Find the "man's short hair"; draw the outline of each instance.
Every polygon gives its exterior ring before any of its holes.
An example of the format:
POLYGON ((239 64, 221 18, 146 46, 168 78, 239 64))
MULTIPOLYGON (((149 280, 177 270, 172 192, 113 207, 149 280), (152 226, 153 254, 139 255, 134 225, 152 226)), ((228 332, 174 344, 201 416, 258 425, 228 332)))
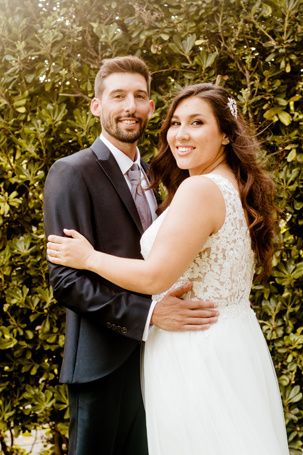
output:
POLYGON ((145 62, 141 59, 135 56, 126 56, 104 59, 95 79, 94 89, 96 97, 101 97, 104 87, 103 81, 109 76, 114 73, 133 73, 142 75, 146 81, 147 85, 148 94, 150 94, 151 75, 145 62))

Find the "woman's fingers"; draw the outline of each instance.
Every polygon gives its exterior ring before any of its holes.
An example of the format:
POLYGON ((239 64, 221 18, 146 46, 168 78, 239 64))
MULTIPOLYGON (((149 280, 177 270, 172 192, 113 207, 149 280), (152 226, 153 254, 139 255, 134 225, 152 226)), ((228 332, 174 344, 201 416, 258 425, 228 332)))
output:
POLYGON ((71 229, 64 229, 65 237, 63 237, 56 235, 52 235, 48 236, 47 249, 47 256, 49 261, 53 263, 71 267, 76 266, 76 268, 82 268, 90 252, 93 248, 86 238, 76 231, 71 229))
POLYGON ((63 229, 63 230, 65 234, 66 235, 73 238, 80 238, 84 237, 77 231, 72 229, 63 229))
POLYGON ((51 256, 47 254, 47 259, 51 262, 55 264, 59 264, 62 265, 62 259, 61 261, 57 258, 55 256, 51 256))
POLYGON ((48 260, 50 260, 52 263, 54 259, 57 260, 64 259, 64 255, 63 253, 59 251, 55 251, 53 250, 47 249, 46 253, 48 260))
POLYGON ((58 254, 58 252, 52 249, 51 250, 48 246, 47 251, 47 255, 52 257, 56 257, 58 254))
POLYGON ((52 260, 55 258, 59 260, 59 258, 64 258, 65 254, 65 245, 52 242, 47 242, 47 250, 46 252, 48 257, 51 262, 55 262, 52 260))
POLYGON ((47 250, 49 250, 57 252, 63 252, 67 249, 68 245, 67 246, 66 242, 63 243, 47 242, 47 250))
POLYGON ((48 241, 59 244, 63 244, 65 243, 72 238, 79 239, 83 237, 80 233, 75 230, 69 229, 63 229, 65 236, 72 237, 68 239, 67 237, 55 235, 49 235, 48 237, 48 241))
POLYGON ((55 251, 60 249, 60 244, 57 244, 53 242, 47 242, 47 251, 55 251))
POLYGON ((48 237, 48 241, 54 243, 58 244, 63 243, 64 243, 64 241, 65 237, 54 235, 49 235, 48 237))
POLYGON ((47 252, 46 250, 47 259, 52 263, 64 265, 67 259, 65 250, 64 249, 64 245, 50 244, 50 241, 47 245, 47 252))

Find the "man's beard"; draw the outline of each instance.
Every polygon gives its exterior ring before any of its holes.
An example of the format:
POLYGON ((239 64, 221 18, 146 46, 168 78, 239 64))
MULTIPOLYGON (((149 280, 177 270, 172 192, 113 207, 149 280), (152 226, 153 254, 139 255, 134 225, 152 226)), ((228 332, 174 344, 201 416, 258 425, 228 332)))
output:
POLYGON ((126 131, 119 127, 119 124, 117 120, 113 120, 102 118, 102 127, 108 134, 116 139, 121 142, 126 143, 135 143, 140 139, 144 132, 147 124, 147 120, 143 121, 143 120, 138 119, 139 129, 135 131, 126 131))

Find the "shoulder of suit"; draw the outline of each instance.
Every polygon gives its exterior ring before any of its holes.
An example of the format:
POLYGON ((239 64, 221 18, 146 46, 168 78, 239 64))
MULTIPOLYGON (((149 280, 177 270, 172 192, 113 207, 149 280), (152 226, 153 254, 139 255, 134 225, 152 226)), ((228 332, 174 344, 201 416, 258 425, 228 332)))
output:
POLYGON ((95 164, 96 160, 96 158, 91 148, 88 148, 81 150, 70 155, 65 156, 55 161, 54 165, 58 166, 59 165, 64 165, 71 166, 76 168, 79 167, 83 168, 82 167, 87 165, 91 162, 93 164, 95 164))

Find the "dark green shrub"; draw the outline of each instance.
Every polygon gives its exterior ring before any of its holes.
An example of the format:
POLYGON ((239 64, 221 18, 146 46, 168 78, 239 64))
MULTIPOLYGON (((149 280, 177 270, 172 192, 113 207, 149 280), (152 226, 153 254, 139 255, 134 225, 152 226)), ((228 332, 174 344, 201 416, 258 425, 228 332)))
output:
MULTIPOLYGON (((278 189, 278 201, 282 211, 280 226, 281 246, 275 253, 273 275, 266 285, 255 284, 252 298, 273 356, 281 387, 290 445, 292 454, 301 454, 303 437, 302 374, 303 318, 301 313, 303 264, 302 255, 302 160, 302 37, 302 0, 229 1, 213 2, 206 0, 170 0, 147 3, 143 0, 126 1, 66 0, 23 0, 1 0, 0 25, 0 147, 1 192, 0 197, 0 286, 1 292, 0 325, 1 373, 0 396, 0 442, 6 432, 14 433, 41 426, 50 428, 55 453, 63 453, 66 434, 67 402, 64 386, 57 384, 64 336, 64 312, 55 302, 48 284, 42 220, 42 192, 46 173, 55 159, 74 152, 92 142, 98 132, 98 123, 89 113, 89 99, 92 95, 94 77, 102 58, 118 55, 137 54, 145 58, 153 73, 153 95, 158 109, 141 144, 144 155, 148 160, 156 151, 156 136, 162 116, 173 91, 179 86, 203 80, 224 84, 235 96, 247 117, 254 120, 263 143, 264 153, 270 162, 278 189)), ((14 453, 13 444, 2 444, 3 453, 14 453)))

